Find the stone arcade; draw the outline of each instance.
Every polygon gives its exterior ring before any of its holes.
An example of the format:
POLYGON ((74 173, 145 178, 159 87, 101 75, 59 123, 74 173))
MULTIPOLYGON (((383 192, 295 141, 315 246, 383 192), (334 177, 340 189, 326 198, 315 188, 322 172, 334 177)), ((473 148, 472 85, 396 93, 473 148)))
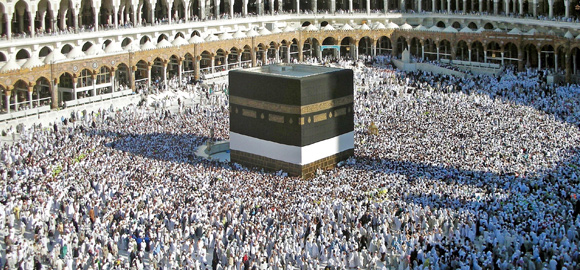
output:
POLYGON ((295 175, 307 178, 313 177, 317 169, 327 169, 354 154, 353 93, 353 70, 314 66, 286 64, 278 64, 243 70, 235 70, 229 72, 230 98, 230 139, 231 161, 250 166, 254 166, 274 171, 283 170, 291 175, 295 175))

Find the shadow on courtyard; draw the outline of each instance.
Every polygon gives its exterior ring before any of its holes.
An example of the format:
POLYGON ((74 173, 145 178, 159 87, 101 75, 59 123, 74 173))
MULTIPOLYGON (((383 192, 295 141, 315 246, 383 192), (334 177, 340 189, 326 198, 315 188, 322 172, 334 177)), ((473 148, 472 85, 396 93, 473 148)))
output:
MULTIPOLYGON (((388 175, 395 175, 402 176, 409 185, 422 185, 424 180, 430 184, 451 188, 455 186, 469 186, 480 191, 479 192, 463 194, 458 197, 453 195, 453 190, 423 194, 416 192, 411 192, 404 194, 390 194, 390 199, 399 200, 412 204, 427 205, 433 208, 464 208, 477 209, 481 205, 479 201, 480 197, 490 193, 507 194, 516 187, 513 183, 529 181, 525 179, 518 179, 518 171, 506 171, 498 174, 485 171, 468 170, 452 166, 437 166, 406 161, 379 159, 360 156, 355 156, 356 161, 355 165, 343 165, 347 168, 338 168, 334 170, 349 170, 362 177, 358 181, 370 180, 376 183, 376 190, 390 186, 389 180, 377 180, 383 178, 389 179, 388 175)), ((194 134, 179 134, 161 133, 139 134, 119 134, 108 132, 102 132, 97 136, 104 136, 115 139, 105 144, 106 147, 148 159, 178 163, 184 163, 201 166, 205 168, 229 170, 237 170, 234 164, 208 160, 194 156, 195 149, 207 141, 207 137, 194 134)), ((569 176, 577 170, 579 148, 569 149, 576 154, 552 168, 548 168, 526 175, 527 178, 540 179, 550 182, 558 181, 558 176, 569 176), (567 161, 572 161, 569 165, 567 161)), ((252 172, 259 173, 261 169, 257 168, 250 168, 252 172)), ((275 178, 277 172, 265 172, 275 178)), ((533 187, 543 189, 544 185, 533 187)))

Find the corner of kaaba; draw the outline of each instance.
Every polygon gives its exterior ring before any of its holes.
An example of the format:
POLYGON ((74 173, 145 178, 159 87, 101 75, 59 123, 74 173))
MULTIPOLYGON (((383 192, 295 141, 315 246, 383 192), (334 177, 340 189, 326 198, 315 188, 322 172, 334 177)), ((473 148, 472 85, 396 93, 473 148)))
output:
POLYGON ((313 177, 318 169, 327 170, 354 154, 353 70, 294 64, 276 64, 243 70, 233 70, 229 72, 230 100, 230 153, 231 161, 250 167, 256 167, 271 171, 283 170, 289 174, 307 179, 313 177))

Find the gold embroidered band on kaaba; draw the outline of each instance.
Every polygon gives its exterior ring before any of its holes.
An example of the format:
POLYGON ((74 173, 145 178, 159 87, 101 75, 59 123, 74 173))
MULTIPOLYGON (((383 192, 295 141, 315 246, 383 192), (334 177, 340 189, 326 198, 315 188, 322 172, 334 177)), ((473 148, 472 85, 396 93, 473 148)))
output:
POLYGON ((332 108, 349 104, 353 103, 353 95, 348 95, 350 96, 346 96, 334 99, 313 104, 305 105, 301 106, 281 104, 262 101, 251 99, 235 96, 230 96, 230 103, 236 105, 262 110, 264 110, 272 112, 276 112, 284 114, 300 114, 300 115, 313 113, 322 111, 327 110, 332 108))

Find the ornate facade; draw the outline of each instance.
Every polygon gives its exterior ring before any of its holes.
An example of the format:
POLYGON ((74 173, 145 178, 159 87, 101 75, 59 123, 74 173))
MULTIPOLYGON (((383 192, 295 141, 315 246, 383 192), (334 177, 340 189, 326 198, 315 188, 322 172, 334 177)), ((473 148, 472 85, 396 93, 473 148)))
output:
POLYGON ((149 84, 157 80, 166 82, 169 77, 191 74, 195 77, 245 66, 255 66, 270 60, 288 62, 309 57, 375 55, 388 54, 399 55, 407 48, 414 57, 433 60, 444 59, 510 65, 518 67, 549 68, 555 73, 560 74, 569 82, 575 81, 580 61, 580 25, 574 21, 580 10, 573 1, 480 1, 467 0, 363 1, 357 0, 341 1, 202 1, 118 1, 114 0, 96 1, 29 1, 1 0, 0 5, 0 34, 5 37, 0 42, 0 75, 1 111, 8 112, 24 107, 48 106, 57 107, 59 102, 110 93, 124 87, 135 89, 136 84, 149 84))

